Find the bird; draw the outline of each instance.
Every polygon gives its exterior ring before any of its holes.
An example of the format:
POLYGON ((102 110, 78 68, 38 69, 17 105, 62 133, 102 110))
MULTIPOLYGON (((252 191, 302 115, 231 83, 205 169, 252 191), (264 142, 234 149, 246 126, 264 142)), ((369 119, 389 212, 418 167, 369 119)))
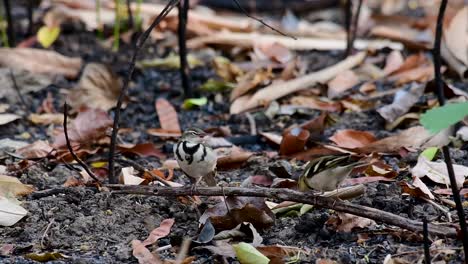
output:
POLYGON ((212 148, 205 144, 204 138, 207 134, 202 130, 198 128, 190 128, 185 130, 175 146, 174 147, 174 155, 181 169, 189 178, 192 184, 192 192, 203 178, 208 186, 216 186, 216 182, 215 178, 216 172, 217 156, 212 148))
POLYGON ((298 189, 303 192, 314 190, 320 191, 321 192, 338 190, 339 185, 348 177, 354 168, 369 164, 365 161, 356 161, 352 155, 327 155, 308 162, 303 173, 300 177, 298 183, 298 189))

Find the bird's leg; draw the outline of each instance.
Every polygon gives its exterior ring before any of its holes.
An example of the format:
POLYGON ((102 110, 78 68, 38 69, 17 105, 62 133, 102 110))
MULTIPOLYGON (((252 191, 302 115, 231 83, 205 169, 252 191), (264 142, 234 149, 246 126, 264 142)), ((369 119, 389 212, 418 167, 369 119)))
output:
POLYGON ((203 178, 204 177, 195 178, 189 177, 192 185, 191 190, 191 195, 192 197, 195 190, 196 190, 196 186, 198 185, 203 178))

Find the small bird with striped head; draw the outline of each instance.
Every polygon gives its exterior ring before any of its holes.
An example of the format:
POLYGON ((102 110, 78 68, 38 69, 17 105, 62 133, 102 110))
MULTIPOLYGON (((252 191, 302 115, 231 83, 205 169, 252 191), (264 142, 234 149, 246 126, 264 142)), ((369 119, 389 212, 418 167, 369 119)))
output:
POLYGON ((174 147, 174 155, 182 171, 188 176, 192 183, 194 188, 203 178, 208 186, 216 186, 215 176, 216 172, 217 155, 212 148, 205 144, 204 138, 207 134, 203 130, 196 128, 190 128, 185 130, 177 143, 174 147))
POLYGON ((329 156, 324 156, 313 160, 308 163, 303 173, 299 178, 298 185, 299 190, 305 192, 305 191, 316 190, 321 192, 337 190, 339 186, 351 173, 356 168, 368 164, 368 161, 356 161, 354 156, 348 155, 331 155, 329 156))

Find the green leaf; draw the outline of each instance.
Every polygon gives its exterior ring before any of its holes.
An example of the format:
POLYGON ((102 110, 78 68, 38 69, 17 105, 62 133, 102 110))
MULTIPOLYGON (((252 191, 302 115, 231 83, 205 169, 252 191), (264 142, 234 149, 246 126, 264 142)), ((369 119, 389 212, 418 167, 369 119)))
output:
POLYGON ((429 160, 429 161, 433 160, 438 151, 438 148, 436 147, 430 147, 426 149, 419 155, 423 156, 429 160))
POLYGON ((238 259, 241 264, 268 264, 270 260, 256 249, 256 248, 249 244, 244 242, 242 242, 236 245, 233 245, 234 251, 235 249, 237 259, 238 259))
MULTIPOLYGON (((180 67, 180 58, 178 54, 173 53, 164 58, 159 58, 148 60, 144 60, 137 62, 137 66, 142 68, 153 67, 158 67, 170 69, 179 69, 180 67)), ((196 57, 190 54, 188 55, 187 56, 187 60, 189 68, 193 68, 197 66, 202 66, 203 62, 196 57)))
POLYGON ((190 109, 196 106, 201 106, 206 105, 208 101, 206 97, 201 97, 203 98, 190 98, 185 100, 183 104, 183 108, 186 109, 190 109))
POLYGON ((421 116, 420 121, 423 126, 433 134, 437 133, 444 129, 445 129, 461 120, 468 115, 468 102, 448 104, 441 107, 435 108, 428 111, 421 116))
POLYGON ((51 27, 43 26, 38 30, 37 35, 37 39, 40 44, 45 48, 49 47, 56 41, 60 34, 60 28, 58 27, 51 27))
POLYGON ((301 207, 300 211, 300 215, 303 215, 312 209, 313 209, 314 206, 309 204, 305 204, 301 207))
POLYGON ((235 84, 228 82, 212 79, 208 79, 200 88, 200 90, 210 92, 221 92, 226 90, 230 90, 234 88, 235 86, 235 84))

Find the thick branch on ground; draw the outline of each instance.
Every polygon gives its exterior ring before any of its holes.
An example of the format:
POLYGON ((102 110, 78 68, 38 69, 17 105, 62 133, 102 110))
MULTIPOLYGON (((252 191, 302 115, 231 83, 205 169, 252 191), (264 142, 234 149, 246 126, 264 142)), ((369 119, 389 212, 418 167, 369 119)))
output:
MULTIPOLYGON (((256 188, 250 188, 228 187, 224 188, 218 187, 198 187, 194 190, 190 187, 173 188, 163 187, 145 186, 105 185, 112 190, 112 194, 130 194, 160 196, 184 196, 191 195, 210 196, 240 196, 263 197, 285 201, 290 201, 314 205, 375 220, 376 221, 421 233, 423 232, 423 223, 419 221, 409 219, 387 212, 372 208, 330 198, 317 196, 310 193, 304 193, 288 189, 256 188)), ((456 237, 457 232, 455 228, 440 225, 428 224, 429 233, 441 236, 456 237)))

